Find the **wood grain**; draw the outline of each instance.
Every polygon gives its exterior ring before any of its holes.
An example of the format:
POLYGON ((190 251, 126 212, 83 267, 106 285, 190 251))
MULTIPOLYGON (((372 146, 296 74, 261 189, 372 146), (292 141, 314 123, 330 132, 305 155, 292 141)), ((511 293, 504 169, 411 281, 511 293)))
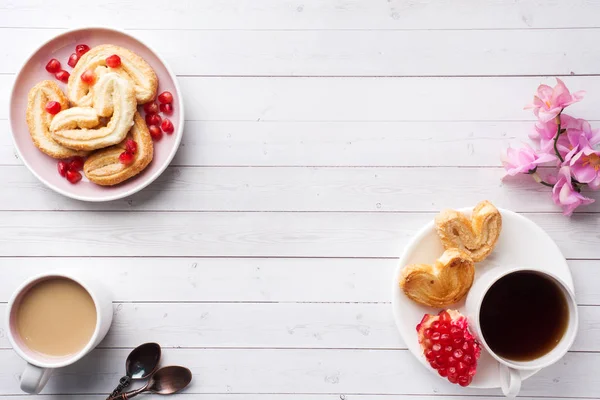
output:
MULTIPOLYGON (((195 378, 186 393, 224 394, 229 393, 294 393, 397 394, 464 394, 466 389, 453 385, 428 372, 407 350, 361 350, 289 349, 283 350, 257 349, 166 349, 163 353, 163 365, 175 364, 184 365, 191 369, 195 378)), ((561 396, 597 398, 600 394, 599 376, 591 366, 600 362, 600 353, 570 353, 560 362, 538 373, 524 384, 521 392, 523 396, 561 396)), ((130 349, 102 349, 93 352, 75 366, 57 370, 46 388, 45 393, 95 394, 109 392, 122 374, 124 361, 130 349)), ((23 367, 13 350, 0 350, 0 357, 9 366, 0 370, 0 394, 20 394, 16 377, 23 367)), ((473 390, 468 391, 469 395, 498 395, 497 390, 473 390)))

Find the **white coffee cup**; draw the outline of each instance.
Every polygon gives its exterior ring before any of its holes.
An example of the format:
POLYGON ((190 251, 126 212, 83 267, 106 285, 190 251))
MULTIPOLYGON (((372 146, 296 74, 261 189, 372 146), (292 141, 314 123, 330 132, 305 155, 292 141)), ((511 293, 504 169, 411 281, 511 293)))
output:
POLYGON ((466 300, 466 309, 471 329, 478 340, 488 353, 499 362, 499 369, 501 388, 506 397, 513 398, 520 392, 522 378, 519 371, 536 370, 546 367, 560 360, 568 351, 574 342, 578 326, 578 315, 577 306, 573 292, 561 279, 541 269, 528 267, 513 267, 504 269, 492 268, 483 273, 475 280, 466 300), (490 288, 500 279, 510 274, 523 271, 534 272, 552 280, 562 292, 568 304, 569 318, 566 330, 558 344, 550 351, 536 359, 525 361, 518 361, 509 359, 496 354, 485 341, 480 324, 480 317, 481 307, 485 296, 490 288))
POLYGON ((98 282, 84 279, 68 274, 57 272, 36 276, 27 280, 16 290, 9 302, 7 314, 8 337, 14 349, 27 363, 21 378, 21 389, 28 393, 39 393, 47 383, 54 369, 64 367, 72 364, 79 360, 91 351, 104 339, 111 325, 113 316, 112 297, 106 289, 98 282), (41 282, 53 278, 67 278, 79 284, 86 290, 93 300, 96 311, 96 325, 93 333, 88 343, 77 354, 61 357, 48 356, 29 349, 19 335, 16 323, 16 313, 21 300, 32 287, 41 282))

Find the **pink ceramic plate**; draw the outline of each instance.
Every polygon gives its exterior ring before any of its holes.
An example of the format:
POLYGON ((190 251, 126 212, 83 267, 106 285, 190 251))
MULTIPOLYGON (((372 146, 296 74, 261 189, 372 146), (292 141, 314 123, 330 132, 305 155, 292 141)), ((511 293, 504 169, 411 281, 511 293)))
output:
MULTIPOLYGON (((123 32, 106 28, 86 28, 68 31, 55 37, 37 49, 25 63, 17 77, 11 94, 9 118, 14 141, 20 157, 33 174, 50 188, 64 195, 78 200, 98 202, 123 198, 139 191, 155 180, 166 168, 173 158, 180 143, 183 131, 184 119, 183 103, 177 81, 174 74, 166 64, 154 51, 137 39, 123 32), (159 80, 158 94, 166 90, 173 94, 174 113, 168 117, 173 123, 176 131, 171 135, 164 134, 162 139, 154 143, 154 158, 150 165, 139 175, 115 186, 104 187, 91 183, 85 178, 75 185, 71 184, 57 173, 57 161, 38 150, 32 142, 26 122, 27 95, 30 88, 40 81, 47 79, 54 80, 66 90, 66 85, 55 79, 53 74, 47 72, 44 67, 51 58, 56 58, 61 62, 62 68, 69 72, 73 69, 66 62, 77 44, 86 44, 92 47, 102 44, 113 44, 128 48, 145 59, 155 71, 159 80)), ((144 115, 141 106, 139 112, 144 115)))

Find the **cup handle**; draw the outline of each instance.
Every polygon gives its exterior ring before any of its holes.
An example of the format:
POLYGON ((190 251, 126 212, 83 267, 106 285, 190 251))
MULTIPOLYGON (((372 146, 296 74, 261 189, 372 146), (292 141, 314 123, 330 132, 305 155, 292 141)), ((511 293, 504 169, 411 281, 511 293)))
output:
POLYGON ((21 376, 21 382, 20 386, 23 391, 27 393, 37 394, 41 391, 48 381, 53 371, 52 369, 42 368, 28 363, 26 366, 24 371, 21 376))
POLYGON ((499 368, 501 388, 504 395, 508 398, 515 398, 520 391, 522 379, 519 371, 515 369, 509 367, 503 364, 499 364, 499 368))

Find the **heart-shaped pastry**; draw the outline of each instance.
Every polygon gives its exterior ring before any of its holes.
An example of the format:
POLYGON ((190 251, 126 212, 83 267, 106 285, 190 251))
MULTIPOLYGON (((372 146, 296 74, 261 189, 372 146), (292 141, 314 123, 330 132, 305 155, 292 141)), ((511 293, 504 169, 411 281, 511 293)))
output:
POLYGON ((72 104, 78 106, 92 106, 93 102, 92 96, 92 92, 87 84, 80 79, 81 75, 87 70, 98 71, 98 68, 104 68, 111 72, 116 73, 125 79, 129 80, 135 89, 136 100, 138 104, 143 104, 152 100, 155 98, 158 85, 158 80, 154 71, 144 59, 131 51, 123 47, 112 45, 100 45, 91 49, 80 58, 72 72, 69 78, 67 92, 67 96, 72 104), (116 68, 108 68, 105 60, 112 55, 118 55, 121 61, 121 65, 116 68))
POLYGON ((502 218, 500 213, 494 205, 488 201, 481 201, 474 209, 470 218, 469 218, 462 213, 454 210, 443 210, 435 219, 435 223, 437 232, 445 249, 456 248, 462 250, 468 254, 474 262, 479 262, 483 260, 491 253, 495 246, 499 237, 502 226, 502 218))
POLYGON ((94 86, 93 91, 93 107, 73 107, 62 111, 55 115, 50 125, 50 129, 53 140, 66 147, 81 150, 93 150, 106 147, 120 143, 125 137, 133 124, 133 118, 137 108, 134 88, 128 80, 113 72, 103 73, 94 86), (102 123, 105 118, 109 118, 105 125, 102 123))
POLYGON ((75 156, 86 156, 86 152, 74 150, 63 146, 52 139, 50 132, 50 125, 54 117, 44 109, 46 105, 49 101, 55 101, 60 104, 62 110, 67 109, 69 103, 66 97, 56 83, 48 80, 44 80, 36 85, 29 91, 26 118, 31 137, 35 146, 40 150, 51 157, 59 159, 64 159, 75 156))
POLYGON ((146 124, 143 118, 136 111, 134 119, 134 125, 124 141, 116 145, 94 152, 85 162, 83 170, 86 176, 91 182, 104 186, 110 186, 118 184, 136 175, 146 168, 153 158, 153 141, 146 124), (125 150, 125 143, 129 138, 137 143, 137 150, 131 163, 126 165, 121 162, 119 157, 125 150))
POLYGON ((474 263, 467 253, 457 249, 447 249, 433 265, 425 264, 410 264, 403 268, 399 285, 410 299, 420 304, 437 308, 447 307, 461 300, 468 292, 472 285, 475 272, 474 263))

